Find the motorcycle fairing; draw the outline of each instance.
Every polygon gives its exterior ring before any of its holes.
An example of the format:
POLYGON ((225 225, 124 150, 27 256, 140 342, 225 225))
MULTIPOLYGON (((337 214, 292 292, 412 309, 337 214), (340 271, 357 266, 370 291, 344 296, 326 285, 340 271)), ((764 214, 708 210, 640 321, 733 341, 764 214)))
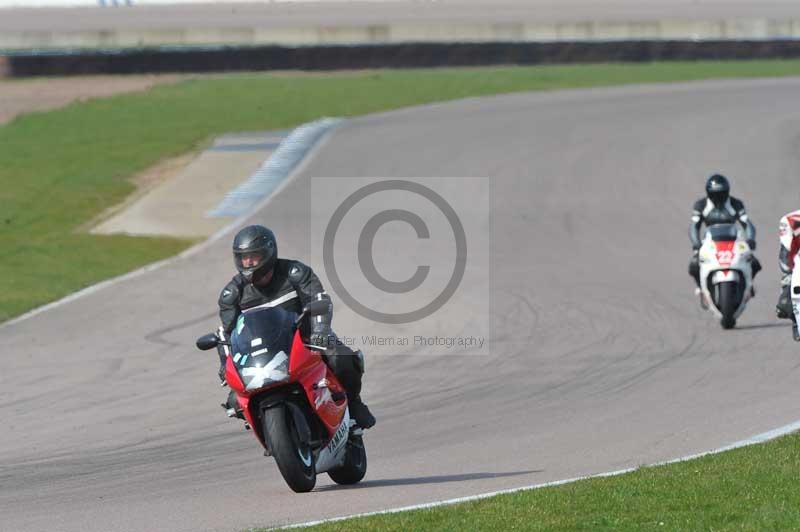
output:
POLYGON ((708 228, 700 253, 700 268, 701 288, 710 304, 710 310, 716 315, 722 317, 712 293, 715 286, 724 283, 740 283, 742 296, 734 315, 736 319, 742 314, 750 297, 750 288, 752 284, 752 270, 751 261, 752 253, 748 244, 744 241, 736 224, 720 224, 708 228))
POLYGON ((300 332, 295 326, 296 314, 273 307, 249 312, 240 316, 231 337, 231 349, 226 361, 226 379, 229 385, 236 393, 238 402, 249 425, 253 427, 262 444, 266 447, 257 417, 258 413, 251 412, 250 403, 258 396, 259 403, 273 391, 279 396, 285 385, 296 382, 302 387, 309 405, 315 412, 331 441, 335 440, 343 423, 349 426, 349 418, 345 419, 347 407, 345 390, 316 349, 309 349, 303 342, 300 332))
POLYGON ((735 241, 715 241, 716 250, 715 255, 718 262, 721 267, 730 267, 735 257, 735 248, 734 250, 735 241))
POLYGON ((346 444, 349 435, 350 423, 349 411, 345 407, 345 411, 340 423, 327 446, 321 449, 316 459, 316 469, 318 473, 322 473, 340 465, 344 460, 345 456, 346 444))
POLYGON ((240 393, 252 393, 289 379, 289 353, 296 314, 277 308, 267 308, 240 315, 231 337, 230 357, 245 389, 234 389, 240 393))
POLYGON ((718 270, 713 272, 711 280, 712 284, 717 284, 723 282, 730 282, 737 281, 739 277, 738 272, 731 270, 718 270))
POLYGON ((309 404, 314 409, 327 430, 329 436, 333 436, 339 427, 346 410, 345 390, 331 370, 321 359, 320 353, 316 350, 309 349, 303 342, 300 333, 296 331, 292 345, 289 366, 289 372, 293 380, 299 381, 305 391, 309 404), (333 398, 337 395, 341 397, 338 401, 333 398))

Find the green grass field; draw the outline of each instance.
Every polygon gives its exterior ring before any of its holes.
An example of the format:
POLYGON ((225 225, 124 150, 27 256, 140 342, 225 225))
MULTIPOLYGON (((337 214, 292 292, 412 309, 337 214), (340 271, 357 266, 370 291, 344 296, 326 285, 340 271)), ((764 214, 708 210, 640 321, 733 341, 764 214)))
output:
POLYGON ((87 235, 81 228, 105 209, 123 200, 134 189, 128 178, 165 158, 195 150, 210 138, 225 132, 286 128, 324 116, 351 116, 429 102, 507 92, 720 78, 800 75, 800 61, 771 61, 767 62, 714 62, 612 65, 521 67, 368 72, 333 74, 259 74, 220 76, 158 87, 150 91, 75 104, 60 110, 22 116, 0 130, 0 321, 110 277, 176 253, 191 244, 184 240, 87 235))
POLYGON ((478 530, 483 531, 582 531, 591 532, 614 531, 783 531, 800 530, 800 490, 797 483, 800 470, 800 435, 792 435, 764 444, 735 450, 686 462, 655 467, 646 467, 621 476, 585 480, 560 486, 515 493, 452 506, 347 520, 305 529, 330 532, 478 530))

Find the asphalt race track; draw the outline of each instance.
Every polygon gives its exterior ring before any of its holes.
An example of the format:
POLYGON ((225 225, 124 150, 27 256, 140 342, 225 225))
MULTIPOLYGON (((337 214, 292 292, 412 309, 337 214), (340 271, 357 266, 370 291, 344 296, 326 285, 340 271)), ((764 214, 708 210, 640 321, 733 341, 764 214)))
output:
MULTIPOLYGON (((493 180, 492 246, 472 255, 491 254, 491 299, 495 323, 489 356, 372 356, 368 361, 365 395, 380 422, 366 437, 370 463, 367 479, 354 489, 338 488, 322 475, 315 492, 301 496, 288 491, 272 460, 263 457, 252 436, 222 414, 214 354, 195 351, 194 338, 216 327, 215 304, 219 290, 233 272, 227 237, 188 257, 3 328, 3 367, 0 377, 0 529, 18 531, 237 530, 394 507, 619 469, 709 450, 800 419, 800 347, 792 341, 788 324, 773 318, 778 281, 776 224, 783 213, 799 207, 800 79, 715 82, 524 94, 463 100, 365 117, 345 123, 254 219, 276 229, 285 256, 309 257, 309 188, 312 176, 487 176, 493 180), (759 291, 734 331, 723 331, 712 316, 699 311, 687 273, 689 212, 709 172, 726 172, 760 231, 758 252, 765 269, 757 281, 759 291)), ((462 334, 466 307, 446 306, 431 318, 442 334, 462 334)), ((334 323, 338 331, 359 334, 360 319, 339 303, 334 323)), ((390 334, 394 329, 384 324, 369 333, 390 334)))

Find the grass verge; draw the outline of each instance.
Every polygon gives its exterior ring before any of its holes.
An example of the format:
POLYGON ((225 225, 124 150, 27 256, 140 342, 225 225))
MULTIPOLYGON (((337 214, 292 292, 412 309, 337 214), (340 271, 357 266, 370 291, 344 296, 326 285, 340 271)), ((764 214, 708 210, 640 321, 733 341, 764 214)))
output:
POLYGON ((366 72, 319 75, 299 74, 259 74, 220 76, 154 88, 149 91, 75 104, 56 111, 21 116, 0 130, 0 321, 110 277, 176 253, 191 244, 186 240, 116 236, 89 236, 78 229, 109 206, 121 201, 134 189, 128 178, 165 158, 189 152, 211 137, 227 132, 291 127, 324 116, 350 116, 437 101, 509 92, 737 77, 771 77, 800 75, 800 61, 746 61, 608 65, 520 67, 366 72))
POLYGON ((590 531, 739 531, 800 530, 800 490, 796 484, 800 467, 800 435, 795 434, 762 444, 676 464, 641 468, 634 472, 619 476, 584 480, 565 485, 498 496, 473 502, 430 509, 352 519, 304 529, 324 532, 459 530, 590 531))

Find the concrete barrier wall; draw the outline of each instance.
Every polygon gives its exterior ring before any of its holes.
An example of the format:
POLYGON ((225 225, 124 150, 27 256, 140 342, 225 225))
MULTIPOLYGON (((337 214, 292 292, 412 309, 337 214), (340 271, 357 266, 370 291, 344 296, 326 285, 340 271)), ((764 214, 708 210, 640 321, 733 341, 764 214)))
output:
POLYGON ((779 40, 775 41, 658 41, 523 43, 424 43, 389 45, 282 47, 278 46, 235 48, 114 50, 65 53, 22 53, 0 56, 0 71, 11 77, 107 74, 295 70, 318 70, 468 66, 513 64, 520 65, 565 63, 631 62, 675 60, 708 60, 800 58, 800 40, 779 40))
POLYGON ((773 19, 756 19, 688 20, 665 20, 624 22, 598 21, 551 23, 511 22, 481 22, 454 24, 407 23, 284 27, 260 27, 256 26, 224 27, 121 28, 97 30, 93 29, 55 31, 37 29, 0 31, 0 50, 22 49, 173 46, 232 45, 238 46, 277 45, 292 46, 311 45, 392 44, 430 42, 446 43, 461 42, 536 42, 602 40, 714 40, 732 39, 743 40, 800 38, 800 19, 791 18, 773 19))

